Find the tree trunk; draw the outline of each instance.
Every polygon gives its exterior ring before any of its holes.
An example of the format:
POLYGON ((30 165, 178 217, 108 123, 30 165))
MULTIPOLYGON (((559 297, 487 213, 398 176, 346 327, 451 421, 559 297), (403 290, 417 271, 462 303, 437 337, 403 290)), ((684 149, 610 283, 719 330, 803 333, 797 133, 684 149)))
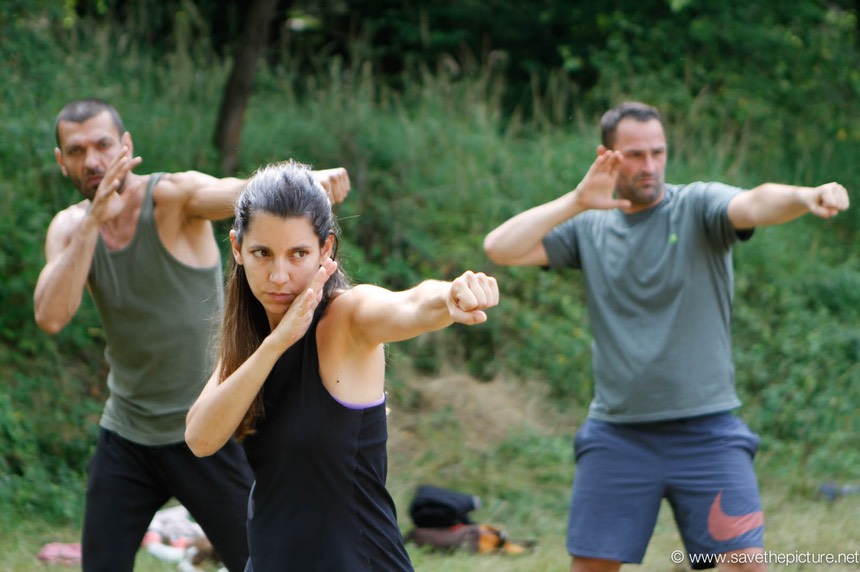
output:
POLYGON ((226 175, 234 174, 238 165, 238 154, 245 111, 252 91, 256 63, 267 42, 269 29, 279 0, 253 0, 242 31, 240 43, 237 47, 232 69, 226 84, 217 121, 213 143, 220 154, 222 173, 226 175))

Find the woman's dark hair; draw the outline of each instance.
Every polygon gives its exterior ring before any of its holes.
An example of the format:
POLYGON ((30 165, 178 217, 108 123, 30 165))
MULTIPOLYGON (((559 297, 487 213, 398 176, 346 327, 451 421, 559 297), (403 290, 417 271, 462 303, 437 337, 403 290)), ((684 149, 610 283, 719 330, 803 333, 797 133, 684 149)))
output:
MULTIPOLYGON (((263 167, 254 174, 236 201, 233 228, 237 245, 241 246, 244 237, 258 213, 267 213, 284 219, 304 218, 310 222, 319 240, 319 247, 323 247, 329 235, 334 235, 336 242, 338 229, 329 197, 319 182, 315 180, 308 166, 294 161, 288 161, 263 167)), ((225 299, 219 339, 220 369, 218 373, 222 382, 245 362, 258 347, 271 330, 264 308, 251 291, 243 268, 231 256, 225 290, 225 299)), ((338 264, 337 272, 329 278, 323 289, 323 304, 352 286, 338 264)), ((241 439, 253 432, 254 422, 262 412, 262 396, 259 392, 237 430, 236 437, 241 439)), ((336 257, 336 247, 331 258, 336 257)))

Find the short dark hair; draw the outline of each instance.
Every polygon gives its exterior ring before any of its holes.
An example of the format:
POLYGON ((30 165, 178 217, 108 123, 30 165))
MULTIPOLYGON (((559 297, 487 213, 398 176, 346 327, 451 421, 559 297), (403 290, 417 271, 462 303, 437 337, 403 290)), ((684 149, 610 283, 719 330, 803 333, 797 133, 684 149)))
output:
POLYGON ((615 142, 617 127, 622 119, 629 117, 641 122, 645 122, 655 119, 662 124, 662 118, 660 113, 656 108, 641 102, 629 101, 620 104, 604 113, 601 119, 601 136, 602 144, 607 148, 612 149, 615 142))
POLYGON ((108 103, 100 99, 92 98, 86 98, 73 101, 65 105, 58 114, 55 125, 55 136, 58 147, 61 147, 59 132, 59 125, 61 121, 66 121, 76 123, 82 123, 95 116, 106 111, 110 114, 119 135, 122 136, 125 132, 123 121, 115 108, 108 103))

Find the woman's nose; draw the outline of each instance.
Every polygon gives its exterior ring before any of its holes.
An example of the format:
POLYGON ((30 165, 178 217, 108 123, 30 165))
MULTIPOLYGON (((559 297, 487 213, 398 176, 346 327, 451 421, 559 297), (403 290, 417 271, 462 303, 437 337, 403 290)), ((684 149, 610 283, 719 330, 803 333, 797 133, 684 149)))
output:
POLYGON ((270 270, 269 279, 272 283, 281 284, 285 283, 289 281, 289 270, 286 261, 275 260, 270 270))

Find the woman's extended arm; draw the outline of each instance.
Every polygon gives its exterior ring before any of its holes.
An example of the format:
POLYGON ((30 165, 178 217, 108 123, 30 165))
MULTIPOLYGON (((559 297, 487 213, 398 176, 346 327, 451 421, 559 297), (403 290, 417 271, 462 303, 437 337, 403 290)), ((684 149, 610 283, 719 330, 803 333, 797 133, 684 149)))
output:
POLYGON ((470 325, 484 322, 488 318, 483 310, 498 305, 499 293, 495 278, 483 274, 467 271, 452 282, 427 280, 408 290, 396 292, 369 285, 358 286, 341 296, 337 301, 346 317, 346 325, 354 339, 368 346, 410 339, 423 333, 440 329, 455 322, 470 325))

